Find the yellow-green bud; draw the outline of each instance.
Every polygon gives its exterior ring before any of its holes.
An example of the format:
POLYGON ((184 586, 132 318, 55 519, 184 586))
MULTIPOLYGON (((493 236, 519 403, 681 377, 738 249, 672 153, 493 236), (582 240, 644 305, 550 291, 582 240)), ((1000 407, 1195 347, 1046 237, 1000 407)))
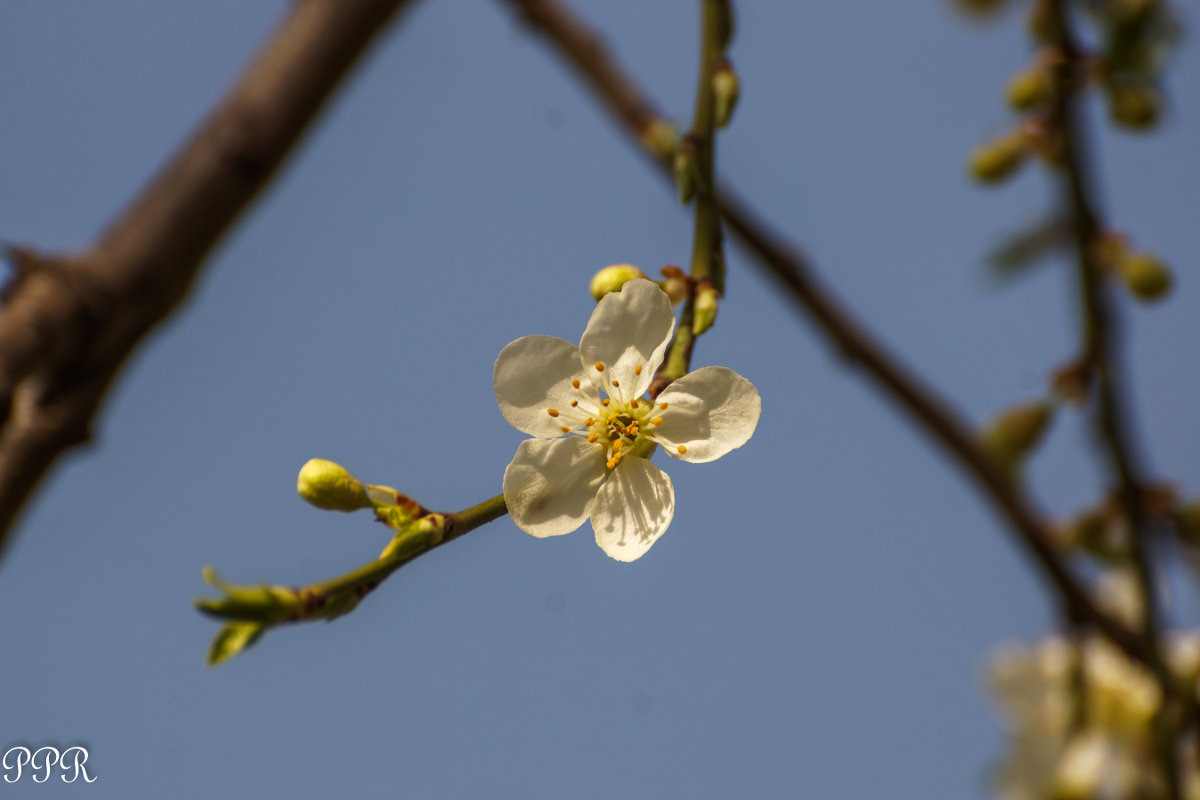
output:
POLYGON ((1146 252, 1131 252, 1118 259, 1116 266, 1129 291, 1139 299, 1146 301, 1156 301, 1167 295, 1173 284, 1172 274, 1165 264, 1154 254, 1146 252))
POLYGON ((628 281, 637 278, 646 278, 645 274, 635 266, 628 264, 620 264, 607 266, 596 273, 589 284, 589 290, 593 298, 598 301, 606 294, 617 291, 628 281))
POLYGON ((328 460, 314 458, 305 463, 299 473, 297 481, 297 490, 302 499, 314 506, 325 510, 352 511, 373 506, 364 486, 340 465, 328 460))
POLYGON ((670 299, 673 306, 677 305, 689 296, 691 285, 690 277, 680 267, 673 265, 666 265, 660 271, 665 280, 658 283, 670 299))
POLYGON ((1110 117, 1115 124, 1132 129, 1146 129, 1154 126, 1159 117, 1160 105, 1159 93, 1152 85, 1141 83, 1110 87, 1108 94, 1108 105, 1110 117))
POLYGON ((695 300, 692 325, 693 335, 697 336, 708 330, 715 322, 718 306, 718 294, 715 288, 705 281, 697 291, 695 300))
POLYGON ((661 160, 673 157, 679 145, 680 137, 678 132, 673 124, 663 118, 655 118, 644 126, 640 133, 641 144, 661 160))
POLYGON ((1015 466, 1027 456, 1040 442, 1053 416, 1055 406, 1044 400, 1016 406, 1006 411, 994 420, 983 433, 982 442, 985 448, 1005 466, 1015 466))
POLYGON ((696 193, 698 180, 698 166, 696 162, 695 145, 691 139, 685 138, 680 143, 674 155, 672 166, 678 189, 680 198, 685 205, 689 203, 696 193))
POLYGON ((1026 111, 1044 103, 1049 100, 1052 94, 1053 86, 1050 76, 1045 68, 1039 64, 1017 72, 1008 82, 1006 91, 1007 101, 1014 110, 1021 111, 1026 111))
POLYGON ((718 128, 723 128, 728 125, 739 98, 740 90, 740 81, 729 60, 722 57, 715 66, 712 77, 712 86, 714 102, 714 122, 718 128))
POLYGON ((1001 181, 1011 175, 1025 161, 1028 151, 1024 137, 1019 133, 1011 133, 980 145, 971 154, 969 160, 969 171, 976 180, 985 183, 993 183, 1001 181))

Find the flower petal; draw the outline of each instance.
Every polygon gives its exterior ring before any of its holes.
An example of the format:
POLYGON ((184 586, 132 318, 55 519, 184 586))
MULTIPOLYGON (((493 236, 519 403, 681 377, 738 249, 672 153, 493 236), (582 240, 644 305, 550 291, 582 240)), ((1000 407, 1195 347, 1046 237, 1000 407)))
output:
POLYGON ((592 408, 599 400, 599 395, 580 368, 580 356, 576 347, 562 338, 546 336, 526 336, 509 343, 500 353, 494 367, 494 391, 502 414, 509 423, 526 434, 543 438, 559 437, 563 434, 561 426, 566 424, 573 429, 580 427, 587 414, 572 410, 570 404, 573 399, 590 399, 592 408), (552 416, 548 409, 555 409, 560 414, 552 416), (573 381, 581 381, 578 390, 573 385, 573 381))
POLYGON ((655 283, 642 279, 633 279, 624 284, 621 290, 604 296, 595 309, 580 342, 580 351, 585 371, 601 384, 609 394, 621 401, 641 396, 648 388, 661 361, 675 325, 675 319, 667 296, 655 283), (595 368, 596 363, 605 365, 602 373, 595 368), (617 387, 611 384, 617 379, 617 387))
POLYGON ((644 458, 633 457, 621 460, 596 495, 591 511, 591 520, 597 543, 606 554, 619 561, 630 562, 644 555, 670 524, 674 510, 674 490, 669 476, 644 458))
POLYGON ((588 443, 583 439, 573 436, 554 440, 532 439, 522 442, 504 474, 503 491, 509 514, 515 523, 525 532, 540 538, 565 534, 577 529, 588 516, 597 490, 606 477, 604 449, 588 443))
POLYGON ((754 432, 761 412, 761 399, 755 387, 744 377, 726 367, 708 366, 692 372, 673 382, 658 397, 656 402, 668 404, 661 412, 662 423, 647 430, 649 438, 660 444, 669 455, 693 463, 702 463, 714 460, 746 443, 754 432))

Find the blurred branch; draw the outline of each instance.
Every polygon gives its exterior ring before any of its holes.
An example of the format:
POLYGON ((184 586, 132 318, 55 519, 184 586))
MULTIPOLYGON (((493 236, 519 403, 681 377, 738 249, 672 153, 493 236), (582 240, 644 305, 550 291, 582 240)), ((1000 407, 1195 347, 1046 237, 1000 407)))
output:
POLYGON ((270 178, 371 40, 408 0, 299 0, 234 86, 191 137, 132 202, 84 252, 69 254, 40 254, 25 248, 8 248, 15 275, 3 292, 0 314, 0 554, 7 541, 17 515, 50 466, 64 450, 88 440, 94 414, 122 364, 138 342, 184 299, 206 256, 270 178))
MULTIPOLYGON (((1128 409, 1124 397, 1124 382, 1114 342, 1119 338, 1118 321, 1108 295, 1101 255, 1105 226, 1102 222, 1089 169, 1090 161, 1080 100, 1087 83, 1087 56, 1077 40, 1064 0, 1048 3, 1051 37, 1061 57, 1054 74, 1056 83, 1050 120, 1061 136, 1064 204, 1069 210, 1076 254, 1078 283, 1082 306, 1083 366, 1095 383, 1097 433, 1108 459, 1109 469, 1118 486, 1122 509, 1128 526, 1134 566, 1137 574, 1142 613, 1140 623, 1141 659, 1170 691, 1173 682, 1162 653, 1159 600, 1147 537, 1150 518, 1144 486, 1135 454, 1128 409)), ((1159 714, 1159 750, 1170 798, 1181 797, 1176 740, 1164 715, 1159 714)))
MULTIPOLYGON (((903 365, 819 284, 805 260, 752 213, 727 189, 718 189, 718 207, 727 225, 757 260, 758 266, 784 288, 799 310, 805 313, 841 356, 859 368, 921 428, 959 463, 1014 531, 1018 540, 1055 588, 1067 616, 1091 623, 1133 659, 1146 660, 1139 636, 1122 623, 1099 609, 1060 558, 1052 543, 1049 529, 1025 494, 980 447, 972 429, 918 377, 903 365)), ((504 0, 570 64, 615 118, 669 178, 671 153, 660 146, 662 127, 668 124, 651 102, 608 53, 598 35, 556 0, 504 0)))

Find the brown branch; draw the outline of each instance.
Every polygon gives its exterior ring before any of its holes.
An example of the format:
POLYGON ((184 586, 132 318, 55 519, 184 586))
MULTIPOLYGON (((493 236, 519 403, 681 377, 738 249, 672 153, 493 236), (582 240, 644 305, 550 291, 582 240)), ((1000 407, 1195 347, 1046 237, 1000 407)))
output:
MULTIPOLYGON (((805 260, 747 209, 726 189, 719 190, 719 209, 729 229, 755 257, 757 266, 784 288, 791 299, 847 361, 856 366, 907 413, 911 419, 960 464, 1016 534, 1018 540, 1056 590, 1067 616, 1091 623, 1132 658, 1145 661, 1140 638, 1119 621, 1100 610, 1060 558, 1051 541, 1049 529, 1022 490, 981 449, 972 429, 916 375, 904 366, 819 284, 805 260)), ((556 0, 506 0, 536 32, 541 33, 565 61, 571 65, 618 122, 670 178, 669 155, 654 147, 654 129, 666 123, 653 104, 614 60, 595 33, 556 0)))
POLYGON ((25 248, 9 248, 16 275, 5 289, 0 317, 0 554, 22 506, 56 458, 67 449, 88 439, 94 414, 125 359, 140 340, 184 299, 206 256, 270 178, 371 40, 408 0, 298 0, 229 93, 141 193, 84 252, 68 255, 41 255, 25 248))

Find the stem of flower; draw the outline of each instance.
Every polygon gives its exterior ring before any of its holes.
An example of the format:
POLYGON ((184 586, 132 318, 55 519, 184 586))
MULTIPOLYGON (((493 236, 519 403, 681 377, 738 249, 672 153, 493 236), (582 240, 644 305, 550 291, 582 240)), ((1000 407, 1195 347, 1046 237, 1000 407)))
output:
POLYGON ((695 186, 694 233, 691 266, 691 291, 685 302, 671 346, 651 388, 651 396, 656 397, 670 382, 688 374, 696 333, 693 327, 697 294, 702 290, 714 288, 723 295, 725 271, 722 230, 715 192, 715 97, 713 77, 716 65, 723 55, 732 27, 732 11, 728 0, 702 0, 701 51, 694 116, 687 140, 694 152, 695 186))

